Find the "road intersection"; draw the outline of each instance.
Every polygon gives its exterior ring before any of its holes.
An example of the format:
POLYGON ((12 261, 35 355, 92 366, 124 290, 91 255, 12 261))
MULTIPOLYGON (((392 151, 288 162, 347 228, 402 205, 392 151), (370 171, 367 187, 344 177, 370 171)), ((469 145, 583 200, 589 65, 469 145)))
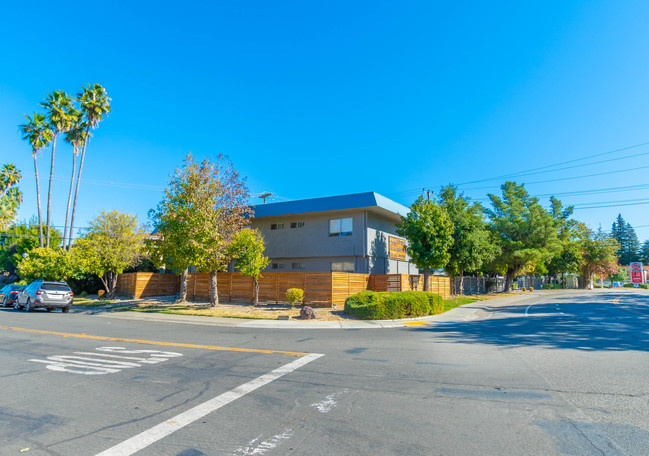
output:
POLYGON ((649 454, 649 419, 646 415, 649 366, 649 294, 625 290, 588 292, 542 292, 472 304, 440 316, 413 321, 351 324, 347 327, 294 322, 209 321, 129 313, 27 313, 8 310, 0 313, 0 361, 4 394, 0 403, 0 455, 28 454, 33 455, 218 455, 281 454, 340 455, 443 454, 518 455, 522 454, 629 455, 649 454))

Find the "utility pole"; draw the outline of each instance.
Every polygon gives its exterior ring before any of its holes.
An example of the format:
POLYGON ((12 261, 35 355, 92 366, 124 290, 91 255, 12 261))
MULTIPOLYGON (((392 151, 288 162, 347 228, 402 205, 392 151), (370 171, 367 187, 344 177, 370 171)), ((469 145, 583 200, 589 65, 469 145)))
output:
POLYGON ((427 201, 430 201, 430 192, 429 188, 428 190, 424 188, 423 187, 422 192, 427 194, 427 201))
POLYGON ((260 193, 257 197, 263 199, 264 203, 265 205, 266 203, 266 199, 271 196, 272 196, 272 193, 270 192, 264 192, 260 193))

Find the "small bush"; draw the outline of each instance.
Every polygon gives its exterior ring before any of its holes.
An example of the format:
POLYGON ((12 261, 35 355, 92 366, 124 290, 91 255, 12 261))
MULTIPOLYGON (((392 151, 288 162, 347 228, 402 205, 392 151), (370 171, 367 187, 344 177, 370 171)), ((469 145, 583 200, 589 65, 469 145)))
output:
POLYGON ((526 292, 526 287, 523 286, 521 290, 523 291, 521 292, 526 292))
MULTIPOLYGON (((626 283, 622 285, 624 286, 622 287, 629 288, 635 288, 635 284, 631 283, 626 283)), ((639 286, 639 288, 645 289, 649 289, 649 284, 638 284, 639 286)))
POLYGON ((534 291, 534 287, 532 286, 530 286, 529 289, 530 292, 533 292, 534 291))
POLYGON ((512 290, 517 290, 518 288, 518 284, 512 284, 511 287, 512 290))
POLYGON ((98 294, 99 299, 104 299, 105 295, 105 290, 98 290, 97 294, 98 294))
POLYGON ((296 288, 291 288, 286 291, 286 298, 292 308, 297 302, 302 303, 303 301, 304 293, 302 289, 296 288))
POLYGON ((551 283, 549 284, 543 284, 542 287, 545 290, 562 289, 562 285, 558 283, 551 283))
POLYGON ((356 316, 362 319, 397 319, 415 317, 441 313, 443 312, 443 301, 440 296, 429 292, 419 291, 391 292, 382 292, 364 291, 349 297, 345 303, 345 313, 356 316))
POLYGON ((82 291, 80 294, 81 297, 83 297, 87 296, 88 293, 86 291, 82 291))

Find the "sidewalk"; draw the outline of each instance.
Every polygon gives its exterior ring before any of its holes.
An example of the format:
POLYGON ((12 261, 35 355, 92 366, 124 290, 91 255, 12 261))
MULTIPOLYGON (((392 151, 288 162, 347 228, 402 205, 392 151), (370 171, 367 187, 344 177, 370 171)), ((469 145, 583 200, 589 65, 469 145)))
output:
POLYGON ((216 326, 251 328, 304 329, 370 329, 393 328, 418 325, 440 324, 442 323, 468 321, 490 318, 494 309, 502 305, 508 305, 518 301, 543 298, 552 292, 544 292, 540 291, 523 295, 498 298, 467 304, 438 315, 417 318, 397 320, 346 320, 342 321, 294 320, 262 320, 231 318, 155 313, 131 312, 111 312, 109 308, 77 308, 72 312, 83 314, 117 319, 216 326))

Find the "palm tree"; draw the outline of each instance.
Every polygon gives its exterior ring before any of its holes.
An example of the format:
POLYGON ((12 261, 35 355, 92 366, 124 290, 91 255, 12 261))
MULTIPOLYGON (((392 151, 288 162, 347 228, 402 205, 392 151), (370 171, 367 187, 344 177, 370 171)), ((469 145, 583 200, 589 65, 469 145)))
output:
POLYGON ((18 208, 22 201, 22 192, 18 189, 17 185, 22 177, 20 171, 12 164, 4 164, 0 170, 0 230, 5 230, 14 219, 18 208))
POLYGON ((75 190, 72 214, 70 224, 68 247, 71 245, 78 193, 81 176, 85 157, 86 146, 90 136, 89 131, 90 128, 96 129, 101 120, 110 113, 111 109, 110 104, 111 98, 107 96, 106 90, 99 84, 92 85, 88 84, 87 87, 83 87, 83 91, 77 94, 76 99, 80 103, 80 107, 86 122, 86 134, 82 141, 81 160, 75 190))
POLYGON ((39 230, 39 235, 40 247, 43 247, 43 232, 41 212, 41 203, 40 196, 39 177, 37 165, 37 153, 43 148, 47 146, 52 139, 53 133, 43 114, 34 113, 32 118, 26 115, 28 122, 19 126, 22 135, 22 139, 28 141, 32 148, 32 153, 34 164, 34 168, 36 183, 39 230))
POLYGON ((40 103, 46 110, 50 125, 53 129, 52 150, 51 163, 48 194, 47 215, 46 226, 47 224, 46 247, 49 247, 50 241, 50 223, 51 205, 52 183, 56 144, 58 133, 68 132, 71 126, 72 120, 69 111, 73 108, 72 103, 72 99, 63 91, 55 91, 47 96, 45 102, 40 103))
POLYGON ((79 153, 79 149, 88 133, 87 130, 87 122, 82 121, 83 116, 79 110, 72 108, 69 112, 73 119, 72 126, 65 137, 66 142, 67 142, 73 146, 73 157, 72 170, 73 170, 70 184, 69 193, 64 226, 63 247, 64 251, 66 248, 66 243, 68 239, 67 233, 70 210, 76 171, 76 160, 79 153))

